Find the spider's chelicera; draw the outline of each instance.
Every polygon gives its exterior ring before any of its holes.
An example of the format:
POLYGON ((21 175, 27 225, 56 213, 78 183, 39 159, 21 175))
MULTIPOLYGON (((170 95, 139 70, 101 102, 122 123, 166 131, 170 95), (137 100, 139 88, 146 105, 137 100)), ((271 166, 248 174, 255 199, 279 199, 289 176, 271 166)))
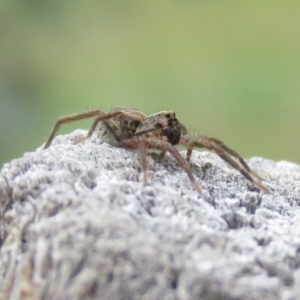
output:
POLYGON ((236 152, 227 146, 220 140, 215 138, 202 135, 189 135, 184 125, 180 123, 173 111, 162 111, 148 116, 144 113, 134 108, 130 108, 116 107, 109 113, 99 110, 93 110, 82 113, 74 114, 60 117, 55 124, 48 139, 45 144, 44 149, 49 147, 57 132, 61 124, 83 119, 94 117, 94 121, 87 135, 75 143, 82 142, 91 137, 99 122, 103 122, 104 131, 103 135, 108 133, 112 138, 111 143, 121 147, 133 149, 139 149, 141 157, 144 183, 147 183, 147 161, 146 163, 147 148, 156 149, 160 151, 159 160, 162 159, 167 151, 173 155, 178 162, 185 170, 194 188, 201 194, 201 189, 193 175, 189 163, 191 156, 194 147, 204 148, 215 151, 221 158, 238 171, 256 187, 266 192, 270 192, 261 182, 263 179, 251 169, 242 157, 236 152), (187 153, 185 160, 174 145, 182 144, 187 147, 187 153))

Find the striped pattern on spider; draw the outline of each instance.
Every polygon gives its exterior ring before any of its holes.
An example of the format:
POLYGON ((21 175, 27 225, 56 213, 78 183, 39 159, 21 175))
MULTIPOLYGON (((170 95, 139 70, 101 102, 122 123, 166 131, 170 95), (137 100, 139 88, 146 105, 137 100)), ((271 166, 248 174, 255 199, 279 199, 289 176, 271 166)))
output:
POLYGON ((148 116, 143 112, 133 108, 127 108, 117 106, 109 113, 99 110, 94 110, 60 117, 55 124, 44 146, 44 150, 49 147, 57 132, 61 124, 83 119, 94 117, 94 121, 86 136, 75 143, 80 143, 91 137, 99 122, 103 122, 104 127, 114 139, 110 139, 110 143, 116 146, 133 149, 138 149, 140 152, 144 183, 147 183, 147 162, 146 157, 148 148, 156 149, 160 151, 159 158, 161 160, 167 151, 172 154, 181 166, 186 172, 195 190, 201 193, 201 188, 193 176, 189 163, 192 152, 194 147, 204 148, 215 151, 221 158, 238 171, 257 188, 265 192, 269 192, 267 188, 261 183, 263 179, 251 169, 242 157, 236 152, 227 146, 219 139, 202 135, 189 135, 184 125, 180 123, 173 111, 161 111, 148 116), (182 144, 187 147, 187 153, 185 160, 174 145, 182 144))

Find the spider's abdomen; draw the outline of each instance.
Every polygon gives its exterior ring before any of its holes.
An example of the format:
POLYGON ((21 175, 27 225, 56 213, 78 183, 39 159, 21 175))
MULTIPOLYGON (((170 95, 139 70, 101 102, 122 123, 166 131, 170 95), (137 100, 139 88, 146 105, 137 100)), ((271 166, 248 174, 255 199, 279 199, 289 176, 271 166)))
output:
MULTIPOLYGON (((102 140, 114 146, 121 146, 123 145, 122 141, 133 138, 134 134, 135 134, 138 127, 146 116, 144 113, 135 109, 125 110, 127 109, 122 109, 122 115, 113 118, 108 120, 103 121, 99 126, 98 135, 102 140)), ((113 111, 119 111, 120 107, 116 107, 113 111)))
POLYGON ((139 121, 141 120, 124 118, 120 119, 120 127, 124 138, 132 138, 134 135, 137 129, 141 122, 139 121))

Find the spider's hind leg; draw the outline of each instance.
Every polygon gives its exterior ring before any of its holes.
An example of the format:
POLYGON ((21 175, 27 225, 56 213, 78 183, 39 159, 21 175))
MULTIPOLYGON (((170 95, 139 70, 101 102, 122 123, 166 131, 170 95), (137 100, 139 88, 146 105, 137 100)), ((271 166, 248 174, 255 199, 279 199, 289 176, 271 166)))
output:
POLYGON ((82 112, 84 113, 73 114, 65 116, 60 117, 56 122, 44 146, 44 149, 47 149, 51 144, 57 132, 62 124, 64 124, 79 120, 82 120, 88 118, 94 117, 104 112, 100 111, 101 110, 90 110, 92 111, 82 112))
POLYGON ((122 115, 122 113, 121 111, 117 111, 115 112, 103 114, 97 117, 94 121, 86 136, 76 141, 75 144, 77 144, 83 142, 89 138, 91 137, 97 126, 99 122, 103 121, 105 123, 106 120, 107 122, 111 119, 118 116, 122 115))

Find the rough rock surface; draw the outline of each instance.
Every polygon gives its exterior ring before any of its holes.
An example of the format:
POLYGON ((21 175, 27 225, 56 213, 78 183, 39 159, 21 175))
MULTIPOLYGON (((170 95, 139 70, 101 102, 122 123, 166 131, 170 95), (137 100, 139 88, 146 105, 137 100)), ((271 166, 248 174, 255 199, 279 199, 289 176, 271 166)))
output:
POLYGON ((95 136, 80 145, 73 145, 74 140, 84 135, 85 131, 78 130, 69 135, 57 137, 48 150, 39 149, 5 165, 0 174, 0 205, 1 209, 0 232, 1 243, 0 264, 0 295, 5 299, 176 299, 300 299, 300 166, 287 162, 277 162, 253 157, 249 162, 250 166, 265 178, 264 184, 271 190, 269 194, 257 190, 238 172, 230 167, 212 152, 193 152, 192 171, 204 190, 201 196, 194 191, 186 174, 179 166, 174 158, 167 154, 160 165, 154 157, 148 157, 149 169, 149 186, 142 185, 139 160, 137 152, 111 146, 102 142, 95 136))

